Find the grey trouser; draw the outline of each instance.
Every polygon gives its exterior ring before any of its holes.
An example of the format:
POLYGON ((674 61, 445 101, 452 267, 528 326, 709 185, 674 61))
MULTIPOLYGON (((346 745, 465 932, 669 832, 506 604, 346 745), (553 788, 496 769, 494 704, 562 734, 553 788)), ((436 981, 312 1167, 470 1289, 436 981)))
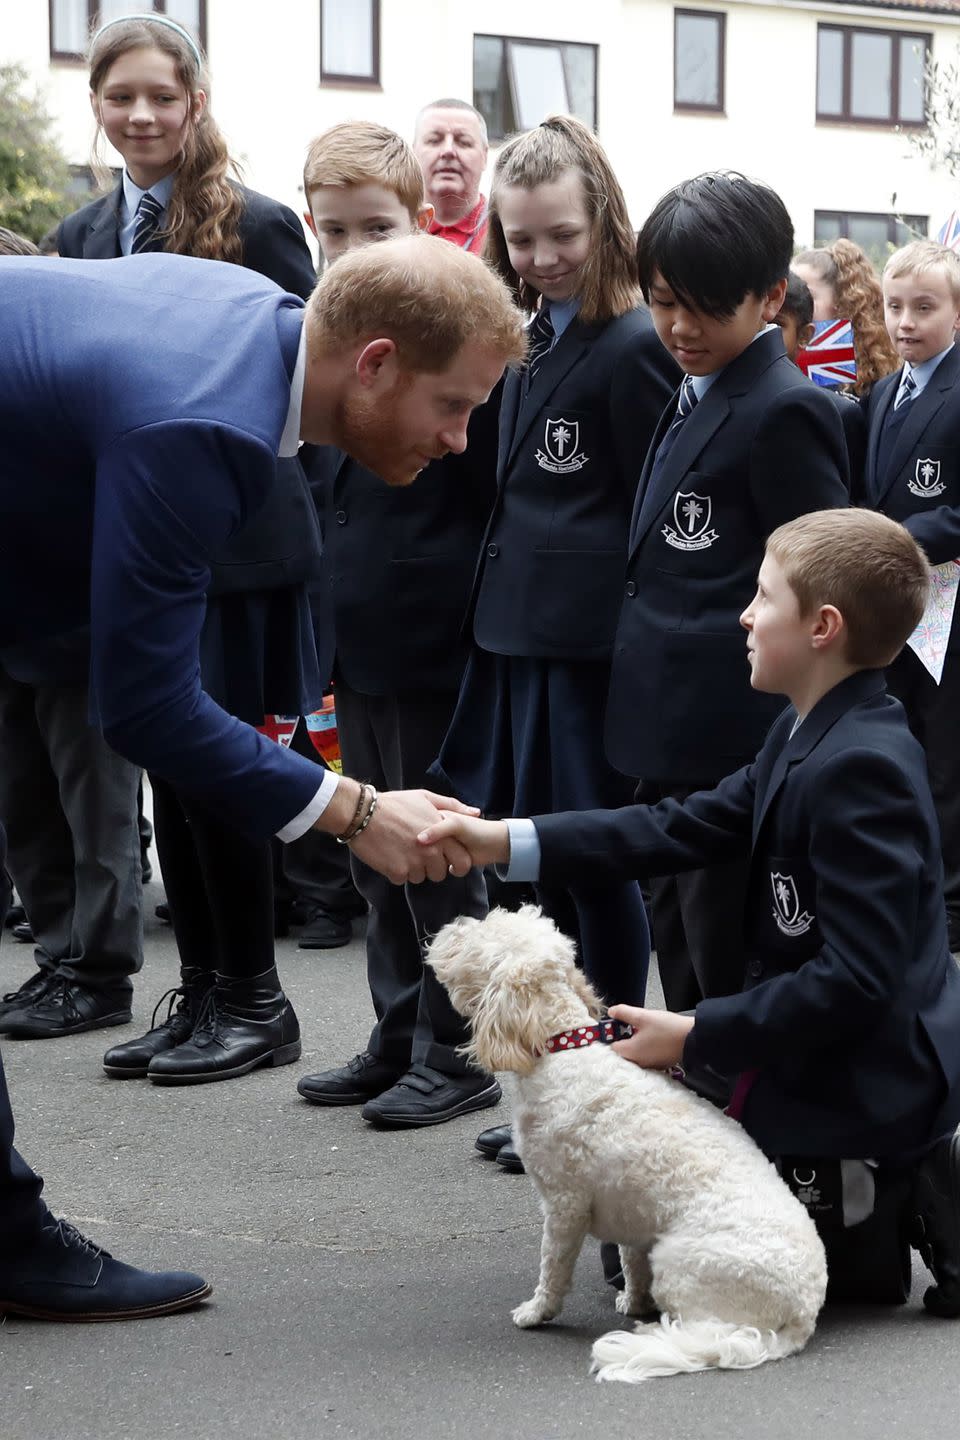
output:
POLYGON ((110 750, 99 732, 88 725, 86 687, 17 683, 0 669, 0 813, 7 828, 9 868, 35 935, 37 964, 95 989, 130 989, 128 978, 142 966, 142 903, 137 794, 140 770, 110 750))

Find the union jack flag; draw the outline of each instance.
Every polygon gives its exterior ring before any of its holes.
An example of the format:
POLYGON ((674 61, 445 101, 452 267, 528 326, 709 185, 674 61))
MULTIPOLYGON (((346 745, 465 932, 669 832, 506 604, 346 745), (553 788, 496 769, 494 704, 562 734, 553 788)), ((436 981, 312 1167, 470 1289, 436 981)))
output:
POLYGON ((939 243, 957 252, 960 251, 960 213, 953 210, 937 234, 939 243))
POLYGON ((289 748, 299 722, 299 717, 291 717, 279 715, 265 715, 263 725, 255 727, 268 738, 279 744, 283 748, 289 748))
POLYGON ((857 371, 852 326, 850 320, 816 321, 814 335, 808 345, 797 351, 796 362, 802 371, 816 384, 827 388, 850 384, 856 381, 857 371))

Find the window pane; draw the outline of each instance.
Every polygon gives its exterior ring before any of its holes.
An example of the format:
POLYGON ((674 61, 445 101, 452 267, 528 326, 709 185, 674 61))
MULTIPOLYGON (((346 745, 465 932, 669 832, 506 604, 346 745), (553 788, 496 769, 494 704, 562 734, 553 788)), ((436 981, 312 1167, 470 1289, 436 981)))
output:
POLYGON ((679 14, 675 16, 675 103, 718 107, 720 103, 720 17, 679 14))
POLYGON ((552 112, 568 112, 569 106, 562 57, 559 47, 552 45, 533 45, 507 41, 513 87, 514 105, 517 122, 522 129, 533 128, 552 112))
POLYGON ((374 78, 373 49, 373 0, 322 0, 322 69, 325 74, 374 78))
POLYGON ((494 138, 501 138, 507 133, 504 114, 503 75, 502 65, 503 43, 499 37, 483 36, 474 36, 473 102, 486 121, 489 135, 494 138))
POLYGON ((826 245, 839 238, 844 232, 844 227, 841 216, 833 212, 815 212, 814 247, 820 247, 826 245))
MULTIPOLYGON (((145 13, 156 8, 151 0, 144 4, 132 7, 125 3, 125 0, 99 0, 95 13, 98 26, 109 21, 130 15, 132 13, 145 13)), ((84 6, 79 6, 75 8, 87 8, 84 6)))
POLYGON ((820 27, 818 33, 817 113, 823 115, 842 115, 843 109, 843 33, 838 30, 820 27))
POLYGON ((924 70, 926 55, 925 43, 921 37, 903 36, 899 39, 900 51, 900 81, 899 120, 922 123, 925 118, 924 89, 924 70))
POLYGON ((892 36, 861 31, 851 34, 851 57, 852 71, 850 111, 854 117, 869 119, 891 119, 891 84, 892 36))
POLYGON ((569 44, 562 47, 566 71, 570 112, 592 128, 596 125, 595 64, 595 50, 593 46, 569 44))
POLYGON ((891 238, 891 229, 890 218, 885 215, 858 214, 849 216, 848 237, 870 255, 884 254, 891 238))
POLYGON ((898 220, 895 226, 895 242, 897 246, 905 245, 919 236, 924 238, 928 236, 929 228, 929 217, 923 216, 910 215, 904 217, 902 222, 898 220))
POLYGON ((52 49, 56 52, 71 54, 84 54, 87 33, 87 9, 86 0, 54 0, 52 15, 52 49))
POLYGON ((199 38, 200 26, 200 5, 199 0, 167 0, 165 13, 188 31, 195 38, 199 38))

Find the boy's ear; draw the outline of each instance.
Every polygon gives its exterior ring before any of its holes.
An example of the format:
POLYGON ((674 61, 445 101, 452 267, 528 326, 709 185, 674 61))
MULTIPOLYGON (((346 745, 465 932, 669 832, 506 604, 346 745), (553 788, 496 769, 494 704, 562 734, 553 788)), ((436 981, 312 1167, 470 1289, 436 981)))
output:
POLYGON ((814 648, 820 650, 831 647, 842 641, 846 631, 846 624, 841 612, 833 605, 826 604, 819 607, 811 637, 814 648))
POLYGON ((414 224, 415 229, 422 232, 426 232, 433 220, 435 215, 435 209, 431 203, 425 203, 419 209, 416 216, 414 224))
POLYGON ((781 310, 786 294, 788 280, 784 277, 766 293, 763 300, 762 317, 767 324, 772 323, 781 310))
POLYGON ((318 238, 317 233, 316 225, 311 211, 309 209, 303 212, 303 218, 305 222, 315 238, 318 238))
POLYGON ((798 342, 799 348, 804 348, 808 346, 814 335, 815 331, 815 323, 811 321, 798 329, 798 342))

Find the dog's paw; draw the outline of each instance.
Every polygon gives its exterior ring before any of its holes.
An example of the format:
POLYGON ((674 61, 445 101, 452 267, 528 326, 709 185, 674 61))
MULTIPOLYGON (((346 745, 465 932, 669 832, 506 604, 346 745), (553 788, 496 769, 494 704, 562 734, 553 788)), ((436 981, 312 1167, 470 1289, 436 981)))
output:
POLYGON ((545 1302, 535 1297, 530 1300, 516 1307, 511 1313, 513 1321, 519 1328, 532 1328, 552 1319, 557 1314, 557 1309, 550 1306, 545 1302))
POLYGON ((637 1296, 624 1291, 618 1293, 615 1300, 616 1311, 621 1314, 632 1317, 638 1317, 648 1314, 655 1308, 649 1293, 637 1296))

